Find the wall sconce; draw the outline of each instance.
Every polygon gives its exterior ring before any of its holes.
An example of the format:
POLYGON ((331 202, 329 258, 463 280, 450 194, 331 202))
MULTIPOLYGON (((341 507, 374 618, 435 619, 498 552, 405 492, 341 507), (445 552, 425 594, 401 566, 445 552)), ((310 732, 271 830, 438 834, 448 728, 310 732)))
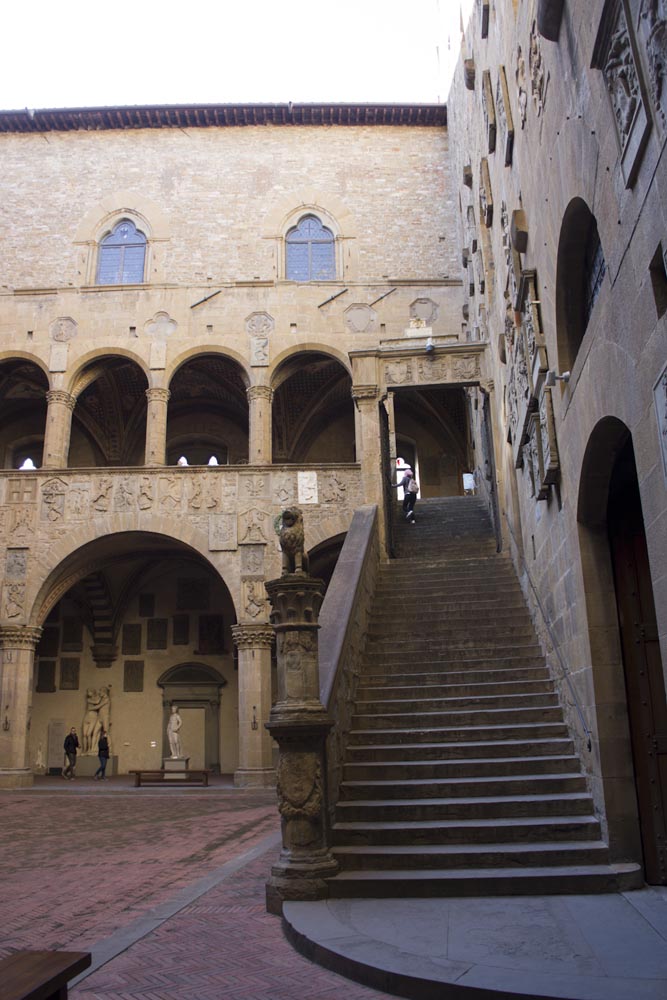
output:
POLYGON ((425 352, 429 358, 433 358, 435 350, 435 345, 434 345, 432 336, 429 336, 426 341, 425 348, 425 352))
POLYGON ((554 370, 549 370, 546 375, 545 383, 547 387, 555 387, 557 381, 569 382, 571 373, 567 371, 558 376, 554 370))
POLYGON ((251 729, 255 732, 258 728, 258 722, 256 716, 256 706, 253 706, 253 714, 251 724, 251 729))

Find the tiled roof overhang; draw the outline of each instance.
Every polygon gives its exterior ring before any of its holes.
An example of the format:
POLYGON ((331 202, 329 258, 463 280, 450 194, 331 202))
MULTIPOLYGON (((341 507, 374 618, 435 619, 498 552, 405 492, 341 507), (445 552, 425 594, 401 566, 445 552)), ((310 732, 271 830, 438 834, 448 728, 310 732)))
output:
POLYGON ((169 128, 235 127, 269 125, 304 126, 447 126, 447 110, 445 104, 222 104, 141 106, 0 111, 0 132, 36 133, 54 131, 88 131, 169 128))

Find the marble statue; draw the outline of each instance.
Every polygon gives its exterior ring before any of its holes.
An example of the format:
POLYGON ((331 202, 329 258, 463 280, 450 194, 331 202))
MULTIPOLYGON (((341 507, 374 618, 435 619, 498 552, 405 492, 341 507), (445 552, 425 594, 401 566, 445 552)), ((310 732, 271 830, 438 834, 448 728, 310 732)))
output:
POLYGON ((167 735, 172 759, 177 759, 183 757, 180 733, 182 725, 182 719, 178 710, 178 706, 172 704, 171 709, 171 714, 168 721, 167 728, 167 735))

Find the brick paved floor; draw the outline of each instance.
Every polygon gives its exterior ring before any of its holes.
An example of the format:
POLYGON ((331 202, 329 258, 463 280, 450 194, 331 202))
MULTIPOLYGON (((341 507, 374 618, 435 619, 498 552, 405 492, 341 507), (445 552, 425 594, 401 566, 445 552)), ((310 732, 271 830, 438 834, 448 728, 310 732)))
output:
MULTIPOLYGON (((211 876, 252 849, 258 850, 280 828, 273 790, 237 790, 218 780, 210 789, 131 788, 128 778, 113 779, 104 785, 82 778, 73 783, 41 778, 34 789, 0 792, 0 883, 4 900, 0 957, 18 949, 54 948, 86 951, 136 926, 206 876, 211 876)), ((212 888, 148 931, 71 991, 72 1000, 205 1000, 209 998, 259 1000, 336 1000, 378 1000, 385 995, 349 982, 301 958, 283 937, 280 920, 265 913, 263 887, 278 851, 270 850, 226 876, 212 888)))

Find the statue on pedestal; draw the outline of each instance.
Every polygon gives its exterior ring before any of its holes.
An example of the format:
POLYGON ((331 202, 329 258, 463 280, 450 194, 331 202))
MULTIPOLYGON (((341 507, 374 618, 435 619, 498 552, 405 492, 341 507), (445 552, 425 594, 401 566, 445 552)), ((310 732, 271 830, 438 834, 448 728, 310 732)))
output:
POLYGON ((167 735, 172 759, 177 759, 183 757, 182 747, 180 735, 180 731, 182 726, 182 719, 178 710, 178 706, 172 704, 171 709, 171 714, 168 721, 167 728, 167 735))

